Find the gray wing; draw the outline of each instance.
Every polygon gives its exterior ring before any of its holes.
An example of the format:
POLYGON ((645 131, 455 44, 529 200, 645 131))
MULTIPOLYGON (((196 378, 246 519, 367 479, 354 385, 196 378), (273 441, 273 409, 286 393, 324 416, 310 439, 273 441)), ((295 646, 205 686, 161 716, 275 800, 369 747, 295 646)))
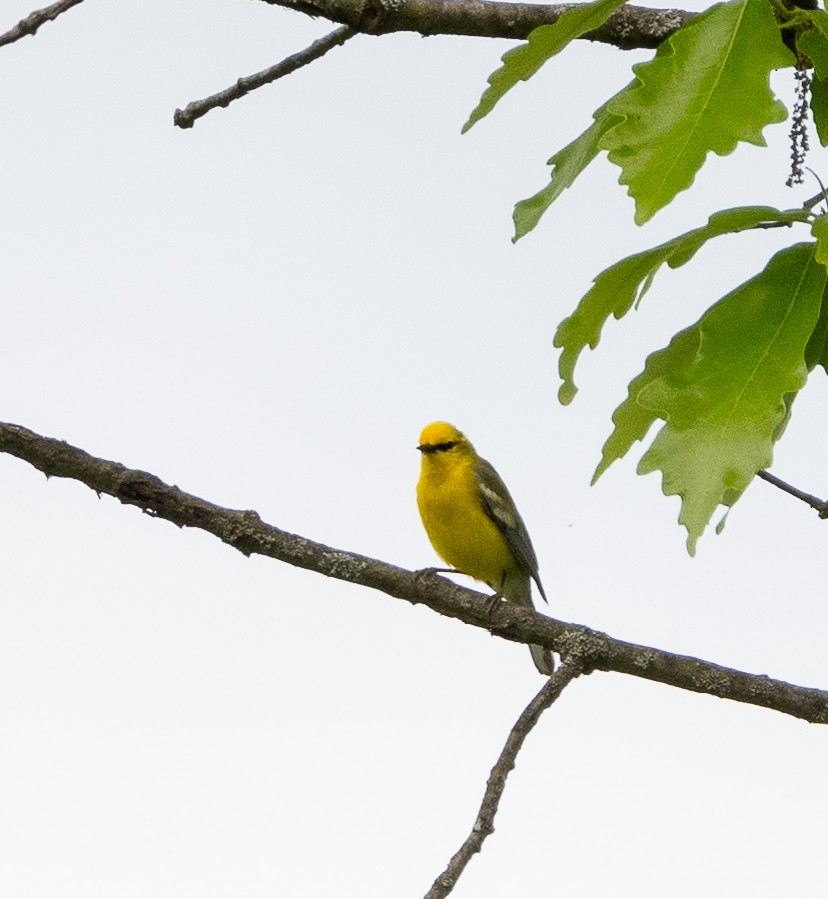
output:
POLYGON ((506 486, 492 465, 484 459, 479 459, 475 471, 480 489, 481 504, 485 512, 501 531, 514 555, 535 582, 543 599, 547 600, 539 575, 537 558, 525 525, 506 486))

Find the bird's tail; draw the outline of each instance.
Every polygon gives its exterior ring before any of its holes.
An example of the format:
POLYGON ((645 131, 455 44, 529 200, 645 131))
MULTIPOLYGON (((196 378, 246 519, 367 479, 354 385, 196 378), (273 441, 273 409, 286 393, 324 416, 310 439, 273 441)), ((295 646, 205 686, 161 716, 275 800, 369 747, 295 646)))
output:
MULTIPOLYGON (((529 576, 521 574, 506 577, 501 593, 505 599, 534 610, 531 594, 531 581, 529 576)), ((545 676, 552 676, 555 666, 552 652, 546 648, 536 644, 532 644, 529 646, 533 661, 538 671, 545 676)))
POLYGON ((543 675, 548 677, 554 673, 555 667, 554 658, 550 650, 536 644, 531 644, 529 647, 535 665, 538 671, 543 675))

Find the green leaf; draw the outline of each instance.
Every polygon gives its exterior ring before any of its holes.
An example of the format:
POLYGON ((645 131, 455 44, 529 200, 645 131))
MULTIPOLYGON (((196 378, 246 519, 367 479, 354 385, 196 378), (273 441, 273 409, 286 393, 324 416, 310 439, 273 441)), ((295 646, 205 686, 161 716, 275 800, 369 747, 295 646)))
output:
POLYGON ((810 221, 812 214, 802 209, 780 211, 770 207, 738 207, 713 214, 706 225, 688 232, 651 249, 624 259, 600 273, 594 280, 593 286, 582 298, 573 314, 560 323, 553 344, 563 350, 559 362, 559 371, 562 382, 559 392, 559 401, 565 405, 571 402, 577 392, 574 380, 574 371, 578 358, 586 345, 593 349, 598 345, 602 329, 610 314, 619 320, 644 296, 660 266, 666 263, 673 269, 688 262, 708 239, 727 233, 734 233, 772 222, 790 223, 810 221))
POLYGON ((806 347, 805 356, 806 365, 809 372, 819 364, 828 372, 828 309, 828 291, 823 297, 819 318, 806 347))
POLYGON ((701 342, 701 332, 697 323, 675 335, 667 347, 648 355, 643 371, 629 383, 627 399, 617 407, 612 416, 614 427, 602 450, 602 458, 592 478, 593 485, 613 462, 623 457, 635 442, 643 440, 652 425, 658 417, 652 410, 637 403, 638 396, 650 383, 690 364, 697 357, 701 342))
POLYGON ((636 82, 610 103, 609 110, 624 120, 607 131, 600 143, 612 161, 623 169, 619 181, 626 185, 636 204, 635 221, 641 225, 673 199, 677 193, 689 187, 709 151, 725 156, 734 150, 739 140, 765 146, 762 130, 766 125, 785 120, 785 106, 773 97, 769 87, 770 70, 793 65, 796 57, 784 46, 769 0, 733 0, 714 6, 691 21, 660 45, 654 60, 635 66, 636 82))
POLYGON ((828 146, 828 79, 821 79, 815 76, 812 80, 810 89, 811 97, 810 105, 813 115, 814 123, 820 142, 823 146, 828 146))
POLYGON ((526 81, 536 73, 544 63, 564 49, 571 41, 601 26, 627 0, 595 0, 564 12, 554 24, 537 27, 529 34, 527 42, 508 51, 502 58, 503 66, 491 74, 488 79, 489 86, 484 92, 478 105, 472 112, 462 129, 463 134, 491 111, 499 100, 520 81, 526 81))
MULTIPOLYGON (((644 378, 643 386, 622 405, 634 403, 644 410, 639 419, 649 414, 666 421, 637 467, 641 475, 660 469, 664 495, 678 495, 683 499, 679 521, 688 530, 688 550, 692 556, 697 542, 719 504, 732 505, 741 495, 757 471, 771 464, 773 443, 785 421, 790 401, 807 380, 805 350, 818 319, 826 280, 826 268, 814 261, 814 244, 798 244, 775 254, 764 271, 713 305, 693 327, 677 336, 685 343, 684 352, 668 349, 647 359, 654 376, 644 378), (696 340, 698 350, 690 352, 696 340)), ((634 417, 618 409, 615 418, 634 417)))
POLYGON ((823 147, 828 145, 828 14, 823 10, 797 10, 797 16, 806 17, 812 26, 806 30, 798 30, 796 38, 797 50, 809 58, 813 65, 813 76, 810 90, 811 96, 810 106, 818 136, 823 147))
POLYGON ((594 112, 594 121, 580 136, 549 159, 547 164, 553 167, 550 183, 537 194, 516 204, 513 216, 515 227, 513 243, 533 230, 542 216, 555 199, 567 188, 571 186, 575 179, 593 160, 599 152, 599 141, 606 130, 618 122, 618 117, 610 115, 607 110, 608 102, 594 112))
POLYGON ((811 26, 806 30, 797 31, 796 44, 798 51, 807 56, 812 62, 816 76, 821 79, 828 79, 828 13, 822 10, 797 10, 798 15, 807 19, 811 26))
POLYGON ((811 232, 817 242, 815 252, 815 258, 817 262, 824 265, 828 264, 828 215, 823 214, 816 217, 812 223, 811 232))

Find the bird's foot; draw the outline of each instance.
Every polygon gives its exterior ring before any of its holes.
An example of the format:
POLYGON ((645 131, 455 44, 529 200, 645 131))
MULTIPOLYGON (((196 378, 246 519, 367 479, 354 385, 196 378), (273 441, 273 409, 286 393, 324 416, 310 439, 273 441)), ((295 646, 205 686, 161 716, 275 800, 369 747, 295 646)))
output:
POLYGON ((450 568, 426 567, 428 568, 419 569, 414 572, 416 578, 431 578, 440 574, 450 573, 451 574, 456 574, 461 573, 456 571, 456 569, 450 568))
POLYGON ((496 592, 487 598, 487 614, 489 618, 493 617, 495 612, 499 606, 499 604, 505 600, 504 595, 500 592, 496 592))

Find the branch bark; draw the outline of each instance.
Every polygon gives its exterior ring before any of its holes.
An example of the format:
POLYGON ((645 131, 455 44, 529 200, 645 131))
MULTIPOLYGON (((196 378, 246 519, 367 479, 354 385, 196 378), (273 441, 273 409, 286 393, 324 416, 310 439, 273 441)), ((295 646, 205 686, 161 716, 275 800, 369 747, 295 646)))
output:
POLYGON ((767 471, 761 470, 757 472, 757 476, 776 487, 807 504, 818 513, 820 519, 824 519, 828 518, 828 502, 791 485, 767 471))
MULTIPOLYGON (((554 23, 568 10, 584 4, 536 4, 499 2, 495 0, 262 0, 268 4, 280 6, 347 25, 359 32, 377 35, 403 31, 413 32, 428 36, 435 34, 500 38, 525 39, 534 28, 554 23)), ((655 9, 625 5, 612 15, 602 27, 585 35, 584 39, 610 44, 622 49, 654 48, 697 14, 678 9, 655 9)))
POLYGON ((177 109, 174 114, 174 125, 183 128, 191 128, 196 120, 214 108, 226 106, 254 90, 287 75, 316 60, 335 47, 340 46, 357 33, 347 26, 341 26, 332 32, 314 42, 303 50, 256 74, 239 78, 236 83, 227 89, 198 101, 190 102, 185 109, 177 109))
MULTIPOLYGON (((534 28, 557 21, 565 11, 583 4, 540 4, 500 2, 496 0, 262 0, 270 5, 281 6, 313 17, 320 16, 363 33, 376 35, 405 31, 428 35, 478 36, 496 38, 525 39, 534 28)), ((602 27, 584 35, 584 39, 610 44, 622 49, 654 48, 697 14, 679 9, 655 9, 626 5, 610 17, 602 27)), ((40 26, 79 4, 83 0, 61 0, 45 8, 33 12, 0 37, 0 46, 34 34, 40 26)))
POLYGON ((40 27, 48 21, 52 21, 60 15, 75 6, 80 4, 84 0, 61 0, 43 9, 34 11, 19 22, 16 26, 0 36, 0 46, 12 43, 26 36, 34 35, 40 27))
POLYGON ((537 643, 558 651, 564 660, 576 659, 585 672, 595 670, 614 671, 692 691, 771 709, 814 723, 828 723, 828 692, 727 668, 707 661, 618 640, 589 628, 556 620, 510 603, 492 603, 489 597, 457 585, 431 571, 413 572, 364 556, 335 549, 263 523, 256 512, 224 508, 164 483, 155 475, 95 457, 64 442, 41 436, 18 425, 0 423, 0 452, 20 458, 47 475, 78 480, 100 494, 105 494, 182 527, 195 527, 212 534, 246 555, 257 553, 331 577, 374 589, 486 630, 502 638, 527 644, 537 643))

